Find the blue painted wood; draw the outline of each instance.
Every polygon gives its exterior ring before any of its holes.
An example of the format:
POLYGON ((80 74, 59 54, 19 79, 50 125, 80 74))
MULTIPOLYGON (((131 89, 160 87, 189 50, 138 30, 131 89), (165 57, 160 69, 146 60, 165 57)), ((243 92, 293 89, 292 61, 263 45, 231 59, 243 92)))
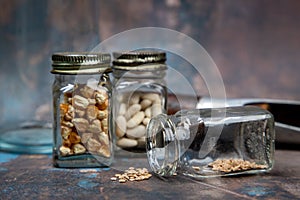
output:
POLYGON ((111 181, 111 177, 118 173, 122 173, 116 168, 126 167, 134 165, 143 166, 147 166, 147 160, 144 158, 136 158, 120 159, 124 161, 117 166, 109 168, 100 168, 66 169, 53 167, 51 157, 46 155, 21 155, 13 159, 0 163, 0 199, 107 199, 196 199, 251 199, 255 198, 264 199, 300 199, 300 188, 300 151, 283 151, 279 150, 275 152, 275 167, 271 172, 266 174, 216 178, 209 178, 198 180, 185 177, 180 175, 166 179, 161 179, 155 176, 145 181, 121 183, 117 181, 111 181))

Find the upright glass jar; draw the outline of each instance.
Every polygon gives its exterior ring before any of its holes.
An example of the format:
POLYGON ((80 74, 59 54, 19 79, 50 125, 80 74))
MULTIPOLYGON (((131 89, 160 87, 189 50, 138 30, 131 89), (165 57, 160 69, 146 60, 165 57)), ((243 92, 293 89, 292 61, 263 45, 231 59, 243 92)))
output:
POLYGON ((252 107, 235 107, 214 109, 184 110, 178 112, 174 115, 169 116, 162 114, 152 118, 147 127, 147 154, 149 163, 153 171, 162 176, 170 176, 179 173, 196 178, 203 177, 224 176, 240 174, 245 174, 265 172, 272 169, 274 161, 274 143, 275 139, 274 124, 274 120, 271 113, 258 107, 252 107), (226 117, 222 117, 225 111, 226 117), (214 112, 214 116, 210 113, 214 112))
POLYGON ((151 118, 159 114, 166 112, 167 100, 167 93, 166 84, 164 78, 166 74, 167 65, 166 64, 166 53, 159 51, 152 51, 136 51, 117 53, 116 51, 114 54, 113 68, 114 82, 113 96, 114 100, 113 111, 114 132, 116 135, 116 143, 117 147, 127 151, 136 152, 145 152, 145 135, 146 127, 151 118))
POLYGON ((110 63, 111 59, 110 54, 75 52, 65 52, 61 53, 56 53, 52 55, 52 65, 53 69, 51 72, 56 75, 53 85, 53 98, 54 118, 53 129, 54 135, 53 158, 54 166, 59 167, 94 167, 109 166, 113 158, 113 152, 111 132, 111 84, 109 74, 111 72, 110 63))

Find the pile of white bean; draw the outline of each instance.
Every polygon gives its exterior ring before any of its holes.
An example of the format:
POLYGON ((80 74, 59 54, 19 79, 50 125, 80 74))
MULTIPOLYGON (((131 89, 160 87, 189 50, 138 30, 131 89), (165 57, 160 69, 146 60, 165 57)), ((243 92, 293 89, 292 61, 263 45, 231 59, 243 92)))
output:
POLYGON ((151 118, 163 112, 163 105, 162 98, 159 94, 155 93, 148 93, 136 92, 131 95, 124 94, 121 98, 118 98, 117 105, 114 105, 119 108, 116 113, 118 115, 115 119, 116 126, 117 145, 122 148, 145 148, 145 142, 146 140, 145 135, 146 131, 146 127, 149 122, 151 118))

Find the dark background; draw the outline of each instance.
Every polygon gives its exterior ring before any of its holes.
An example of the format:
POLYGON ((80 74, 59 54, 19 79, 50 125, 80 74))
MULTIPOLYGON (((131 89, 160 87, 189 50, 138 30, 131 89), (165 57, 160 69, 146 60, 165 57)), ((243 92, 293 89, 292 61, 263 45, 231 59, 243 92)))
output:
MULTIPOLYGON (((300 100, 299 78, 300 50, 300 1, 296 0, 165 0, 98 0, 1 0, 0 7, 0 123, 18 118, 48 119, 51 108, 51 87, 53 80, 53 76, 50 72, 51 68, 51 56, 54 51, 86 51, 90 50, 102 41, 120 32, 139 27, 163 27, 179 31, 189 36, 201 44, 210 55, 218 67, 224 81, 227 97, 245 97, 274 98, 300 100)), ((192 84, 199 95, 207 95, 207 91, 201 77, 191 71, 183 66, 176 69, 182 70, 192 84)))

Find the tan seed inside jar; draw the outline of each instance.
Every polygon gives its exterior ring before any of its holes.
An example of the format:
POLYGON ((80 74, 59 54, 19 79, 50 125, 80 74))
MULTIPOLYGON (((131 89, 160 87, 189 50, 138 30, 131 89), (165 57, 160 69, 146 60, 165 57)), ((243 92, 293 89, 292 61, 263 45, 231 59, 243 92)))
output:
POLYGON ((108 133, 108 94, 105 89, 100 86, 94 85, 90 87, 90 86, 83 84, 79 84, 74 86, 73 90, 64 93, 63 102, 60 103, 60 117, 61 133, 62 145, 59 149, 61 156, 77 155, 87 153, 92 153, 100 156, 107 157, 111 156, 110 147, 110 139, 108 133))
POLYGON ((217 171, 225 172, 225 173, 241 171, 245 170, 258 169, 264 169, 268 167, 265 165, 256 164, 255 162, 251 162, 246 160, 238 159, 219 159, 209 164, 208 166, 212 168, 212 170, 217 171))

